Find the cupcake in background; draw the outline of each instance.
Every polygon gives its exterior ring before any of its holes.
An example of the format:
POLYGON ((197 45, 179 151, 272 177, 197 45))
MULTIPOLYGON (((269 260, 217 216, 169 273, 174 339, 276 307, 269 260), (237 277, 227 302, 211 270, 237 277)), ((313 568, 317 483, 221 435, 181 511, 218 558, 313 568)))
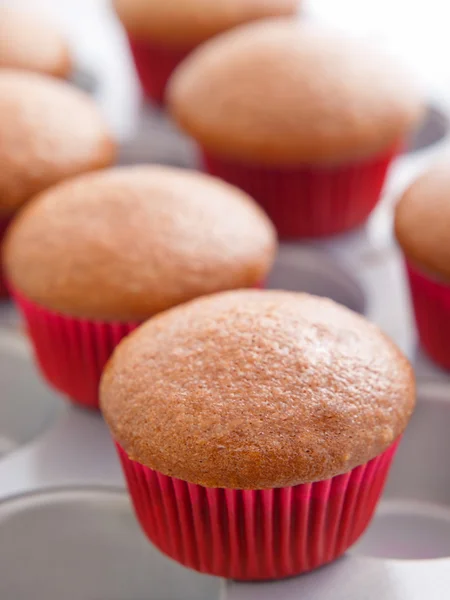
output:
MULTIPOLYGON (((81 173, 109 166, 115 160, 116 148, 107 125, 93 101, 90 97, 66 83, 40 74, 10 69, 0 69, 0 242, 10 221, 17 211, 33 196, 63 179, 81 173)), ((0 294, 5 296, 6 292, 0 270, 0 294)))
POLYGON ((287 292, 241 290, 198 299, 149 320, 119 345, 105 371, 100 389, 102 411, 117 446, 137 516, 146 535, 161 551, 186 566, 205 573, 241 580, 279 579, 312 570, 339 557, 359 538, 371 520, 399 441, 416 403, 413 370, 399 350, 377 327, 351 311, 324 298, 287 292))
POLYGON ((419 336, 422 346, 431 358, 444 368, 450 369, 450 177, 449 160, 435 166, 418 178, 407 190, 397 205, 395 217, 395 234, 404 255, 419 336))
POLYGON ((37 16, 18 10, 0 6, 0 68, 16 68, 40 73, 60 78, 68 78, 73 67, 68 44, 62 33, 51 23, 37 16))
POLYGON ((405 138, 420 120, 423 110, 421 98, 401 71, 368 47, 323 28, 281 17, 243 26, 208 41, 186 59, 175 72, 168 88, 168 108, 180 127, 197 141, 201 149, 206 170, 244 189, 260 203, 275 223, 280 237, 287 238, 323 236, 343 232, 363 224, 378 202, 389 164, 402 147, 405 138))
POLYGON ((219 180, 199 173, 157 166, 138 166, 126 168, 117 168, 78 177, 52 188, 29 203, 12 225, 6 237, 3 254, 10 288, 25 319, 39 365, 48 382, 75 402, 91 408, 98 408, 98 384, 103 367, 117 343, 141 322, 154 314, 198 296, 228 289, 257 286, 263 282, 272 264, 276 248, 275 232, 268 218, 246 194, 219 180))
POLYGON ((174 68, 198 45, 217 34, 241 24, 272 16, 293 15, 297 11, 299 0, 128 0, 113 0, 115 10, 127 33, 135 64, 145 95, 159 104, 163 103, 166 84, 174 68))

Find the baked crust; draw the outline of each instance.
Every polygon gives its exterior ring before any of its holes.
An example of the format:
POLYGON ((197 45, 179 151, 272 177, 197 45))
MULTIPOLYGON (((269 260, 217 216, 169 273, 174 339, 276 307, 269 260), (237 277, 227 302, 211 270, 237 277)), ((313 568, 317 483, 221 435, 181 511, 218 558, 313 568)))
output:
POLYGON ((294 166, 304 163, 325 164, 359 160, 389 151, 398 146, 423 115, 422 97, 401 70, 385 57, 362 44, 316 26, 286 18, 269 20, 240 27, 205 43, 187 57, 175 72, 169 84, 167 94, 169 110, 180 127, 198 141, 206 150, 235 160, 272 166, 294 166))
POLYGON ((0 69, 0 215, 7 216, 12 214, 34 195, 65 178, 110 165, 115 159, 116 147, 108 128, 93 100, 87 95, 65 82, 39 74, 9 69, 0 69))
POLYGON ((114 438, 131 458, 166 475, 209 487, 252 489, 280 487, 328 479, 367 462, 384 451, 401 435, 407 424, 415 403, 415 383, 411 366, 395 345, 374 325, 349 310, 326 299, 288 292, 255 290, 223 293, 196 300, 152 318, 118 346, 104 374, 100 391, 102 411, 114 438))
POLYGON ((4 259, 6 274, 13 286, 30 299, 50 309, 73 316, 99 320, 142 320, 162 310, 201 295, 223 290, 257 285, 263 281, 272 264, 276 248, 276 236, 272 225, 266 215, 246 194, 218 179, 196 172, 161 166, 136 166, 110 169, 78 177, 60 184, 30 202, 12 225, 4 244, 4 259))
POLYGON ((62 33, 50 23, 34 15, 5 7, 0 7, 0 67, 23 69, 62 78, 67 78, 72 70, 72 62, 68 45, 62 33))

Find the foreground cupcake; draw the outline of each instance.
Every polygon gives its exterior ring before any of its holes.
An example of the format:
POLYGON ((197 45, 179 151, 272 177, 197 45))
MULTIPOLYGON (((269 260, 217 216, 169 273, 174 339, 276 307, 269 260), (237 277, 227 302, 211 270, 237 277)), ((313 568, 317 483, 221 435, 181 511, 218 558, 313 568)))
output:
POLYGON ((101 382, 101 407, 119 452, 137 516, 147 536, 166 554, 197 571, 242 580, 272 579, 295 575, 315 568, 338 557, 362 534, 371 519, 398 443, 413 410, 415 395, 413 372, 407 360, 382 332, 363 318, 329 300, 302 294, 253 290, 222 293, 193 301, 148 321, 116 349, 101 382))
MULTIPOLYGON (((12 217, 31 197, 52 185, 70 176, 110 165, 115 157, 115 146, 107 126, 91 98, 68 84, 43 75, 8 69, 0 69, 0 242, 12 217)), ((0 295, 6 294, 0 267, 0 295)))
POLYGON ((218 180, 198 173, 156 166, 113 169, 83 176, 63 183, 38 197, 25 208, 11 227, 5 241, 4 254, 7 275, 14 296, 26 320, 39 365, 48 381, 76 402, 91 407, 98 407, 98 384, 101 372, 115 345, 143 320, 163 310, 201 295, 228 289, 255 286, 262 283, 273 261, 276 243, 273 229, 269 221, 256 204, 242 192, 218 180))
POLYGON ((169 109, 180 127, 195 138, 201 147, 206 169, 245 190, 260 202, 274 222, 281 237, 320 236, 341 232, 360 225, 366 220, 378 201, 389 164, 401 147, 406 136, 422 114, 421 100, 402 73, 389 62, 362 45, 325 30, 290 19, 272 19, 238 28, 206 43, 182 63, 174 75, 168 90, 169 109))
POLYGON ((72 70, 72 63, 67 42, 61 32, 50 23, 36 16, 1 6, 0 11, 0 69, 4 67, 22 69, 62 78, 67 78, 72 70))
POLYGON ((170 0, 114 0, 114 5, 119 18, 126 29, 135 63, 144 91, 148 97, 159 103, 163 101, 167 81, 174 69, 183 58, 198 45, 207 39, 240 24, 271 16, 291 15, 296 12, 300 0, 170 0))
POLYGON ((427 353, 441 366, 450 369, 450 184, 450 174, 448 162, 436 166, 421 176, 405 193, 397 206, 395 218, 395 226, 396 236, 405 257, 407 270, 420 340, 427 353))

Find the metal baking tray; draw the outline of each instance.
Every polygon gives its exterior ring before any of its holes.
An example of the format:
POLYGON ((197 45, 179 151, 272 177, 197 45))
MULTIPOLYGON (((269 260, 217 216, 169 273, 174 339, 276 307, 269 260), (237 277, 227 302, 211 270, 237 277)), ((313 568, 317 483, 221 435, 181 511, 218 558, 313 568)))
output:
MULTIPOLYGON (((345 557, 310 574, 280 582, 257 584, 241 584, 203 576, 185 569, 159 554, 146 540, 135 521, 111 439, 100 415, 72 407, 43 384, 33 365, 30 348, 16 311, 7 303, 0 306, 0 599, 6 600, 273 600, 448 600, 450 596, 450 474, 447 464, 450 448, 450 375, 432 364, 418 347, 401 258, 392 237, 392 212, 394 201, 405 185, 438 156, 450 149, 450 99, 439 85, 431 86, 428 118, 406 152, 394 165, 381 204, 364 228, 327 240, 296 244, 282 244, 268 287, 300 290, 330 297, 378 323, 397 343, 414 363, 419 383, 418 406, 395 461, 383 499, 369 529, 345 557)), ((178 133, 164 114, 147 106, 138 113, 139 125, 133 137, 127 129, 120 155, 121 163, 162 162, 182 166, 196 166, 197 160, 191 143, 178 133)))

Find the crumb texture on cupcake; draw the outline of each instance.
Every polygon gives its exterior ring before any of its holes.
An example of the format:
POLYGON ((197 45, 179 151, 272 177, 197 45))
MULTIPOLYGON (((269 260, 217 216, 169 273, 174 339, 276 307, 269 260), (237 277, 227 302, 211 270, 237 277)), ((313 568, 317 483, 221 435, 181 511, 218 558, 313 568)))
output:
POLYGON ((413 263, 431 274, 450 281, 450 175, 449 160, 433 167, 418 178, 406 191, 396 207, 395 222, 395 231, 397 239, 406 257, 413 263))
POLYGON ((287 15, 293 15, 297 10, 301 0, 144 0, 114 0, 114 5, 117 13, 124 26, 131 35, 168 45, 185 47, 194 46, 219 33, 241 24, 268 17, 287 15))
POLYGON ((276 247, 276 237, 270 221, 258 206, 243 192, 213 177, 180 169, 158 166, 138 166, 111 169, 78 177, 54 187, 30 202, 12 225, 4 245, 4 259, 7 276, 15 288, 33 301, 47 308, 72 316, 103 320, 140 320, 167 308, 200 295, 228 289, 253 286, 262 282, 272 264, 276 247))
POLYGON ((240 290, 202 298, 163 313, 144 324, 117 348, 103 376, 100 393, 102 410, 113 436, 131 458, 166 475, 209 487, 260 489, 286 486, 327 479, 367 462, 387 449, 402 433, 413 410, 415 399, 415 386, 412 367, 394 344, 374 325, 349 310, 327 299, 289 292, 240 290))
POLYGON ((68 45, 62 33, 52 24, 36 16, 26 12, 1 6, 0 11, 0 67, 16 68, 39 72, 57 77, 66 78, 70 73, 72 66, 68 45))
POLYGON ((93 101, 90 97, 66 83, 43 75, 8 69, 0 70, 0 215, 10 215, 32 196, 64 178, 111 164, 115 157, 115 146, 107 126, 93 101))
POLYGON ((400 142, 422 115, 423 108, 420 96, 404 73, 388 59, 363 44, 314 25, 302 23, 292 18, 268 19, 237 28, 205 43, 188 57, 178 68, 169 84, 168 101, 171 112, 178 124, 208 150, 235 159, 272 165, 297 165, 302 162, 315 163, 337 162, 362 158, 386 151, 400 142))

